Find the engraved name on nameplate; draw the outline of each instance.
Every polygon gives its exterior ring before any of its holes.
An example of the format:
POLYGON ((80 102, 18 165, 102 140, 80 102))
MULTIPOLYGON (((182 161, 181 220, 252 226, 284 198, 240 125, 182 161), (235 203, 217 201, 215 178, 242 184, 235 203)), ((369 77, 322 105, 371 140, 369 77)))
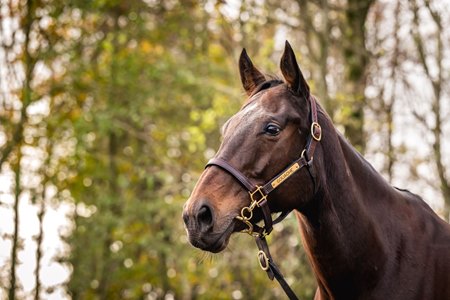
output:
POLYGON ((300 164, 296 163, 293 165, 283 173, 271 183, 272 187, 275 188, 283 182, 294 173, 298 170, 300 166, 298 165, 300 164))

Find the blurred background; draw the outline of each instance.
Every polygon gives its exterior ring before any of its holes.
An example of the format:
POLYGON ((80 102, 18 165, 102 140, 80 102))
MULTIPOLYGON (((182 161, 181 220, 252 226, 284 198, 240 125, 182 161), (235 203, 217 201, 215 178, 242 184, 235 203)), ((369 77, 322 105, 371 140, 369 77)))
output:
MULTIPOLYGON (((450 202, 450 0, 229 0, 182 1, 178 0, 1 0, 0 10, 0 299, 279 299, 283 291, 260 270, 256 258, 256 248, 250 236, 236 234, 225 252, 217 255, 204 254, 188 244, 181 218, 181 210, 207 160, 213 156, 220 142, 219 127, 238 109, 245 98, 238 74, 237 59, 244 46, 257 67, 269 74, 278 74, 278 65, 285 39, 290 41, 313 91, 341 131, 352 143, 392 184, 422 195, 437 213, 448 221, 450 202)), ((296 292, 302 299, 312 299, 316 284, 303 251, 295 220, 292 216, 277 227, 269 240, 274 257, 296 292)))

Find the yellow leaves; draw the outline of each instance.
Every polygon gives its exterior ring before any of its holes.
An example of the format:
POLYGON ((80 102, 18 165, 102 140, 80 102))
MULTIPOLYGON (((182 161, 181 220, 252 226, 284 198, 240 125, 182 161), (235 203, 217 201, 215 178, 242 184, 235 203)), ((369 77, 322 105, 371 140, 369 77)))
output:
POLYGON ((156 130, 152 132, 152 138, 156 141, 164 141, 166 139, 166 135, 163 131, 157 130, 156 130))
POLYGON ((82 103, 84 103, 88 96, 88 94, 86 92, 82 91, 78 93, 78 100, 82 103))
POLYGON ((217 112, 213 109, 209 109, 204 111, 194 110, 191 112, 190 116, 192 120, 199 123, 199 129, 207 131, 210 131, 216 128, 217 128, 217 121, 216 123, 217 116, 217 112))
POLYGON ((213 43, 209 46, 208 51, 208 55, 209 59, 213 60, 213 61, 218 63, 222 61, 226 58, 226 53, 225 55, 223 47, 218 44, 215 44, 213 43))
POLYGON ((81 111, 78 109, 73 109, 69 112, 68 117, 71 120, 78 120, 81 116, 81 111))
POLYGON ((216 120, 217 115, 215 111, 213 110, 208 110, 204 112, 202 116, 202 122, 201 127, 202 127, 206 130, 210 130, 217 127, 216 120))
POLYGON ((188 130, 190 137, 188 144, 188 148, 189 152, 194 153, 200 149, 198 148, 203 148, 205 144, 206 140, 205 136, 202 129, 199 127, 193 126, 189 126, 188 130))
POLYGON ((164 52, 164 48, 159 44, 153 44, 146 40, 145 41, 141 41, 139 48, 143 53, 150 54, 157 56, 159 56, 163 54, 164 52))
POLYGON ((226 108, 229 101, 230 101, 229 98, 221 94, 219 94, 215 96, 213 100, 213 108, 216 114, 220 116, 226 114, 226 108))

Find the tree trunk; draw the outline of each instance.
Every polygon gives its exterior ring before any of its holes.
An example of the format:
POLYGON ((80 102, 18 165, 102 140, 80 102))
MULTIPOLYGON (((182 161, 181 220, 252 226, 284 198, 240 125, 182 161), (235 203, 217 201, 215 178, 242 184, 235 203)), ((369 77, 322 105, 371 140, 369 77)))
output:
POLYGON ((46 187, 44 181, 43 188, 41 196, 41 203, 39 213, 38 212, 39 232, 36 241, 36 260, 35 281, 36 283, 34 297, 35 300, 40 300, 40 295, 41 285, 40 274, 42 255, 42 245, 44 233, 43 226, 43 221, 46 209, 45 201, 46 197, 46 187))
POLYGON ((14 217, 14 230, 12 239, 11 258, 10 280, 10 284, 8 294, 10 300, 15 299, 16 285, 16 275, 17 257, 19 249, 19 226, 20 220, 19 209, 21 190, 20 179, 21 181, 21 168, 20 166, 22 157, 21 152, 21 147, 17 147, 17 157, 16 162, 13 168, 14 169, 15 177, 14 205, 13 207, 14 217))
POLYGON ((365 90, 367 82, 367 69, 369 62, 369 53, 365 44, 365 24, 369 10, 374 1, 372 0, 348 0, 348 6, 345 12, 345 21, 342 29, 344 41, 344 57, 346 68, 346 93, 349 97, 349 112, 346 116, 347 120, 344 124, 345 134, 355 148, 364 154, 365 148, 364 117, 365 95, 365 90))
POLYGON ((48 166, 50 163, 52 155, 52 146, 50 141, 51 137, 47 128, 45 137, 46 141, 46 145, 44 149, 48 155, 44 162, 39 173, 43 175, 42 184, 42 189, 40 197, 40 209, 38 213, 39 230, 38 235, 36 241, 36 260, 35 281, 36 283, 34 297, 35 300, 40 300, 41 282, 40 275, 41 265, 42 255, 43 257, 42 249, 42 245, 44 236, 44 232, 43 223, 46 210, 47 186, 47 182, 49 181, 48 166))
MULTIPOLYGON (((384 103, 384 108, 386 116, 387 130, 387 152, 386 154, 387 158, 386 169, 389 181, 393 181, 393 170, 394 164, 396 160, 395 153, 395 149, 393 143, 393 130, 394 125, 393 110, 396 99, 397 75, 397 69, 399 65, 400 40, 399 33, 400 26, 400 22, 399 17, 395 19, 393 34, 394 32, 394 43, 395 43, 391 61, 391 79, 393 83, 392 91, 389 99, 386 100, 382 99, 384 103)), ((401 3, 402 2, 398 1, 395 10, 395 15, 398 16, 400 15, 401 3)))
MULTIPOLYGON (((432 103, 432 112, 434 119, 434 126, 428 126, 425 121, 421 123, 427 127, 426 129, 433 135, 434 139, 432 144, 434 163, 438 173, 439 187, 444 200, 446 220, 450 218, 449 214, 450 210, 450 182, 447 177, 442 155, 442 127, 443 123, 441 105, 444 77, 444 69, 443 62, 444 50, 443 43, 444 39, 443 34, 443 23, 438 12, 434 11, 430 4, 430 1, 425 1, 425 7, 430 15, 436 27, 435 40, 425 40, 419 31, 420 22, 419 11, 419 7, 416 0, 410 2, 414 17, 413 19, 414 29, 413 35, 418 55, 418 59, 422 66, 429 81, 431 82, 433 94, 432 103), (436 42, 434 56, 435 54, 437 66, 436 75, 432 75, 427 57, 427 52, 425 48, 425 43, 431 43, 436 42)), ((419 119, 423 119, 419 115, 419 119)))
POLYGON ((23 136, 23 130, 27 121, 27 108, 31 102, 31 90, 30 86, 33 74, 34 63, 31 57, 29 48, 31 27, 33 20, 33 4, 31 0, 26 2, 26 12, 24 24, 24 31, 25 39, 23 47, 24 59, 24 65, 25 73, 21 97, 22 103, 20 118, 13 136, 13 141, 6 146, 11 148, 5 152, 4 152, 1 158, 0 165, 6 161, 11 151, 15 149, 17 157, 13 167, 15 175, 15 184, 13 214, 14 212, 14 229, 12 241, 10 279, 10 284, 8 294, 10 300, 16 299, 16 275, 17 257, 19 249, 19 227, 20 221, 19 210, 20 198, 22 190, 20 181, 21 179, 21 162, 22 158, 21 147, 23 136))

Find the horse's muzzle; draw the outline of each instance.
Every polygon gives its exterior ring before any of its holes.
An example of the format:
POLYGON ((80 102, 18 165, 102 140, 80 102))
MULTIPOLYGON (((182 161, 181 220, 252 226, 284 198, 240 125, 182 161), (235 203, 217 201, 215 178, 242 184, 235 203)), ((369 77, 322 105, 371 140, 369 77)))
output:
POLYGON ((183 213, 183 219, 188 236, 189 241, 193 246, 206 251, 217 253, 225 249, 231 234, 234 230, 235 223, 233 219, 226 226, 223 230, 224 226, 217 226, 214 221, 215 221, 214 212, 212 208, 204 202, 196 208, 189 211, 185 206, 183 213))

